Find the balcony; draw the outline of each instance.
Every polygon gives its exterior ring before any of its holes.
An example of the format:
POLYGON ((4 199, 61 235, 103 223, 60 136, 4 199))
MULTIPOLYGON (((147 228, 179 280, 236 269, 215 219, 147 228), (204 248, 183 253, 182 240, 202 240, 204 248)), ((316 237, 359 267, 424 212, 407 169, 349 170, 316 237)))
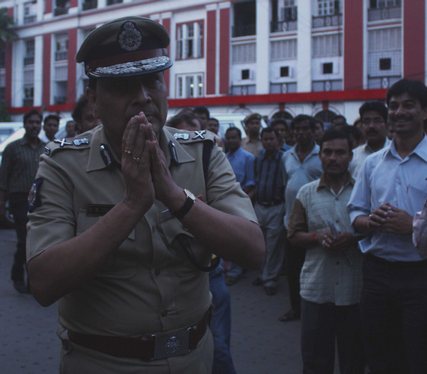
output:
POLYGON ((55 61, 60 61, 67 60, 68 56, 68 51, 56 51, 55 54, 55 61))
POLYGON ((34 14, 32 15, 25 15, 24 18, 23 23, 25 24, 34 23, 36 20, 37 16, 34 14))
POLYGON ((377 21, 393 19, 400 19, 402 15, 402 9, 400 6, 398 7, 376 8, 368 9, 368 21, 377 21))
POLYGON ((238 25, 234 25, 232 29, 232 35, 233 37, 252 36, 256 34, 256 25, 254 24, 240 24, 238 25))
POLYGON ((338 26, 342 25, 342 17, 341 13, 336 15, 318 16, 313 16, 312 19, 312 29, 316 28, 331 27, 338 26))
POLYGON ((289 21, 275 21, 271 22, 271 32, 281 32, 296 31, 297 29, 297 21, 295 20, 291 20, 289 21))
POLYGON ((85 0, 82 4, 82 10, 86 10, 95 9, 97 8, 97 0, 85 0))
POLYGON ((34 63, 34 55, 29 55, 24 57, 24 65, 33 65, 34 63))
POLYGON ((69 8, 67 7, 56 7, 54 10, 54 16, 57 16, 69 14, 68 13, 69 8))

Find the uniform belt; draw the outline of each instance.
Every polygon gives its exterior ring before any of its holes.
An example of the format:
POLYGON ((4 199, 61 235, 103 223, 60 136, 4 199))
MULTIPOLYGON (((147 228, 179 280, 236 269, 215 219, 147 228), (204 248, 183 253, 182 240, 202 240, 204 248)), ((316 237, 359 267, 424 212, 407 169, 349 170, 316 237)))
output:
POLYGON ((171 331, 149 334, 139 337, 125 337, 94 335, 84 334, 68 330, 68 336, 70 341, 81 346, 110 355, 117 357, 142 359, 144 361, 148 361, 159 360, 187 354, 194 350, 201 339, 205 335, 210 319, 210 308, 201 320, 195 324, 191 326, 171 331))

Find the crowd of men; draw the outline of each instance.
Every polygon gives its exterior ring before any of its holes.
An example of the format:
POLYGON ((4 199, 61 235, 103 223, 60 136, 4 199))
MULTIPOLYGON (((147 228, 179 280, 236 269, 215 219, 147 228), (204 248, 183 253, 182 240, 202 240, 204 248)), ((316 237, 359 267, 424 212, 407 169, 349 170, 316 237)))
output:
POLYGON ((142 371, 156 373, 236 373, 230 351, 230 297, 227 286, 237 283, 247 267, 260 270, 252 285, 262 287, 267 295, 276 295, 280 273, 287 276, 291 309, 278 318, 283 322, 301 319, 301 349, 304 373, 334 373, 336 351, 341 373, 363 374, 367 366, 371 374, 427 373, 427 262, 412 244, 412 219, 427 201, 427 141, 424 124, 427 119, 427 87, 421 82, 402 79, 389 88, 385 102, 365 102, 359 109, 360 118, 350 127, 342 114, 327 124, 302 113, 291 120, 275 116, 263 127, 261 114, 251 113, 244 120, 246 135, 234 126, 227 129, 223 140, 220 135, 220 124, 204 106, 182 111, 167 121, 167 98, 163 72, 172 66, 165 52, 170 40, 164 27, 143 17, 127 17, 103 25, 89 35, 77 54, 77 62, 83 62, 89 79, 88 92, 78 101, 66 139, 54 139, 60 118, 49 114, 43 122, 47 145, 39 138, 43 117, 35 109, 24 116, 25 137, 5 147, 0 172, 0 213, 4 212, 6 197, 14 216, 18 242, 10 278, 19 292, 29 292, 25 274, 27 266, 32 294, 44 306, 60 300, 61 372, 126 373, 142 371))

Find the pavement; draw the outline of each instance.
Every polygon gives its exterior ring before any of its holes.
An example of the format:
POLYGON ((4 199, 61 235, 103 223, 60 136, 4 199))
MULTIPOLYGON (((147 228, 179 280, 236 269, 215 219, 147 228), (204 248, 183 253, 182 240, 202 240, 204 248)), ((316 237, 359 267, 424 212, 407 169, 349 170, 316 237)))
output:
MULTIPOLYGON (((300 321, 279 322, 278 318, 289 307, 286 280, 283 276, 279 279, 279 292, 273 296, 267 296, 261 287, 254 287, 251 283, 257 276, 257 272, 247 272, 241 280, 230 288, 232 304, 232 336, 231 347, 237 374, 298 374, 302 372, 300 353, 300 321)), ((46 308, 38 305, 31 295, 23 295, 15 291, 9 278, 11 264, 15 247, 15 234, 14 230, 0 229, 0 333, 0 372, 6 374, 33 374, 46 373, 51 374, 59 372, 59 341, 56 335, 57 325, 57 304, 46 308)))

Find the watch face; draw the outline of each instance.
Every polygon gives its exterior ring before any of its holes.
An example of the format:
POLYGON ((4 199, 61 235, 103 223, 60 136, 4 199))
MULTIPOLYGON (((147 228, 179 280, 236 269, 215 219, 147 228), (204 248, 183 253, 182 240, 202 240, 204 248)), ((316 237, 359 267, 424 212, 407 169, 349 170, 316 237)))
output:
POLYGON ((194 202, 196 199, 196 198, 192 192, 186 189, 184 189, 184 192, 188 198, 192 199, 194 202))

